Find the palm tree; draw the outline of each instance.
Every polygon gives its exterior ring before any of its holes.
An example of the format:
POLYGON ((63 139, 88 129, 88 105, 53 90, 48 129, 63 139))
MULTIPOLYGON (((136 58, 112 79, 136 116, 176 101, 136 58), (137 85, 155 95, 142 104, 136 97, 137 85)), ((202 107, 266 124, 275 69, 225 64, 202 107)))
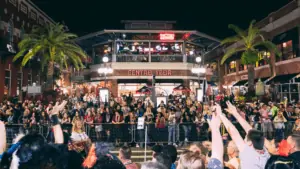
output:
POLYGON ((22 58, 21 67, 25 66, 32 58, 37 57, 41 60, 41 66, 43 72, 46 66, 47 68, 47 80, 49 85, 53 86, 53 82, 54 66, 59 66, 60 70, 64 68, 68 68, 69 64, 71 64, 77 69, 83 68, 82 59, 88 58, 86 54, 73 40, 78 36, 71 33, 67 33, 64 28, 64 25, 58 24, 53 24, 42 27, 34 27, 30 34, 26 34, 23 40, 18 44, 19 52, 15 56, 13 60, 14 62, 21 58, 22 58))
MULTIPOLYGON (((227 44, 237 43, 239 47, 234 47, 227 50, 224 55, 221 61, 221 64, 224 64, 225 61, 233 55, 238 53, 242 53, 241 56, 241 63, 248 66, 248 92, 253 95, 255 90, 254 84, 255 74, 255 70, 254 70, 256 62, 259 60, 259 52, 258 47, 263 47, 267 49, 268 51, 272 52, 276 55, 281 56, 281 54, 277 48, 276 45, 271 42, 272 41, 265 40, 261 32, 258 28, 254 26, 255 21, 253 20, 250 24, 250 25, 247 32, 241 29, 237 26, 230 24, 228 27, 236 32, 235 36, 224 39, 221 43, 222 45, 227 44)), ((275 71, 272 66, 269 58, 263 58, 269 63, 271 72, 271 76, 275 75, 275 71)))

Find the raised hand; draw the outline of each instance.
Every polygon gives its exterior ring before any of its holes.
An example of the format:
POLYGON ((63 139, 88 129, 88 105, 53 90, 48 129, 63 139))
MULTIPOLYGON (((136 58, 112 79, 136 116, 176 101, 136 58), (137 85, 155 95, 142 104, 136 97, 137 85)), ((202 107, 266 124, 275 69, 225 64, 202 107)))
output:
POLYGON ((221 121, 220 116, 222 112, 221 107, 217 104, 216 104, 213 109, 215 111, 212 113, 212 117, 211 121, 208 121, 209 125, 211 128, 212 129, 219 129, 221 124, 221 121))
POLYGON ((67 101, 63 101, 60 105, 57 101, 56 104, 50 112, 49 110, 49 114, 50 116, 59 114, 60 111, 64 109, 64 108, 67 103, 67 101))
POLYGON ((227 109, 225 109, 227 112, 233 115, 238 114, 236 107, 233 105, 228 101, 226 102, 227 106, 227 109))

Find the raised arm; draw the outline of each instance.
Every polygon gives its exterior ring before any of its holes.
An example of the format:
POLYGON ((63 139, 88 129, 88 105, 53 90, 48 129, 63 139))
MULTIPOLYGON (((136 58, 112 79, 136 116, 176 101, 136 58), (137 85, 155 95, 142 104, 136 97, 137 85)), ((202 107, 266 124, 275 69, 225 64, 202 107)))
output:
MULTIPOLYGON (((240 115, 237 111, 235 106, 233 106, 228 100, 226 103, 228 108, 224 110, 226 110, 229 113, 233 115, 237 120, 239 123, 243 128, 247 134, 248 134, 248 133, 252 128, 250 124, 243 118, 240 115)), ((269 140, 265 139, 264 145, 271 154, 276 154, 276 149, 273 145, 269 140)), ((231 137, 233 138, 232 135, 231 137)))
MULTIPOLYGON (((222 165, 223 161, 224 150, 222 137, 220 131, 221 120, 218 113, 217 114, 213 113, 211 122, 210 120, 209 123, 209 125, 211 129, 212 137, 212 152, 211 159, 218 159, 221 163, 222 165)), ((216 111, 219 112, 217 111, 221 112, 221 110, 220 106, 216 106, 216 111)))
POLYGON ((6 149, 6 132, 5 125, 1 120, 0 123, 0 154, 4 153, 6 149))
MULTIPOLYGON (((244 141, 239 132, 233 124, 228 120, 226 116, 219 111, 215 111, 219 114, 220 118, 229 134, 231 137, 234 143, 235 143, 241 153, 243 151, 246 143, 244 141)), ((219 104, 218 106, 220 107, 219 104)))
POLYGON ((228 100, 226 103, 228 108, 224 110, 226 110, 229 113, 233 115, 245 131, 247 133, 252 129, 251 125, 238 113, 236 107, 232 105, 228 100))
POLYGON ((63 144, 64 142, 64 138, 62 129, 58 119, 58 113, 62 110, 63 110, 65 106, 67 103, 67 101, 63 101, 60 105, 57 102, 56 104, 53 108, 51 112, 49 113, 51 121, 53 125, 52 127, 54 135, 56 145, 57 144, 63 144))

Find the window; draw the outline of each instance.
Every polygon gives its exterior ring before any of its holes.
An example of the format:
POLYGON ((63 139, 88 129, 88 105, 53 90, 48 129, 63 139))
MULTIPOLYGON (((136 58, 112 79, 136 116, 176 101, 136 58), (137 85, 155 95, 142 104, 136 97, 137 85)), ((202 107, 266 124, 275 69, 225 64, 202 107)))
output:
POLYGON ((28 74, 28 86, 31 86, 32 84, 32 74, 31 70, 28 74))
POLYGON ((17 0, 9 0, 9 2, 13 4, 15 7, 17 4, 17 0))
POLYGON ((228 67, 229 72, 227 73, 231 73, 236 72, 236 61, 232 61, 228 64, 229 68, 228 67))
POLYGON ((8 95, 10 95, 11 83, 11 71, 9 70, 5 70, 5 75, 4 90, 4 95, 10 96, 8 95))
POLYGON ((34 12, 31 12, 31 18, 34 20, 36 20, 37 16, 34 12))
POLYGON ((17 95, 20 95, 19 91, 22 90, 23 82, 23 73, 22 72, 18 72, 17 77, 17 93, 16 91, 17 95))
POLYGON ((296 57, 296 52, 293 51, 293 44, 292 40, 290 40, 285 42, 284 42, 278 45, 277 44, 278 50, 282 53, 282 57, 278 57, 277 56, 276 61, 281 61, 291 59, 296 57))
POLYGON ((269 59, 271 55, 270 52, 266 51, 260 51, 258 54, 258 61, 256 63, 256 67, 263 66, 263 65, 267 65, 269 63, 265 60, 268 59, 269 59))
POLYGON ((23 4, 21 2, 20 7, 21 11, 25 13, 26 15, 27 13, 27 7, 23 4))

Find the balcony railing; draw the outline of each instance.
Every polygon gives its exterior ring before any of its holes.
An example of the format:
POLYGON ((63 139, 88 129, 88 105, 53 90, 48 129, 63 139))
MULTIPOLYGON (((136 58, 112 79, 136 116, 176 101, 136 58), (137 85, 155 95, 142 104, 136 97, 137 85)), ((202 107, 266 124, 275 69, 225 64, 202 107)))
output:
POLYGON ((151 58, 151 62, 183 62, 183 56, 181 55, 158 55, 156 56, 152 56, 151 58))
POLYGON ((117 62, 148 62, 149 56, 148 54, 144 55, 117 55, 117 62))

